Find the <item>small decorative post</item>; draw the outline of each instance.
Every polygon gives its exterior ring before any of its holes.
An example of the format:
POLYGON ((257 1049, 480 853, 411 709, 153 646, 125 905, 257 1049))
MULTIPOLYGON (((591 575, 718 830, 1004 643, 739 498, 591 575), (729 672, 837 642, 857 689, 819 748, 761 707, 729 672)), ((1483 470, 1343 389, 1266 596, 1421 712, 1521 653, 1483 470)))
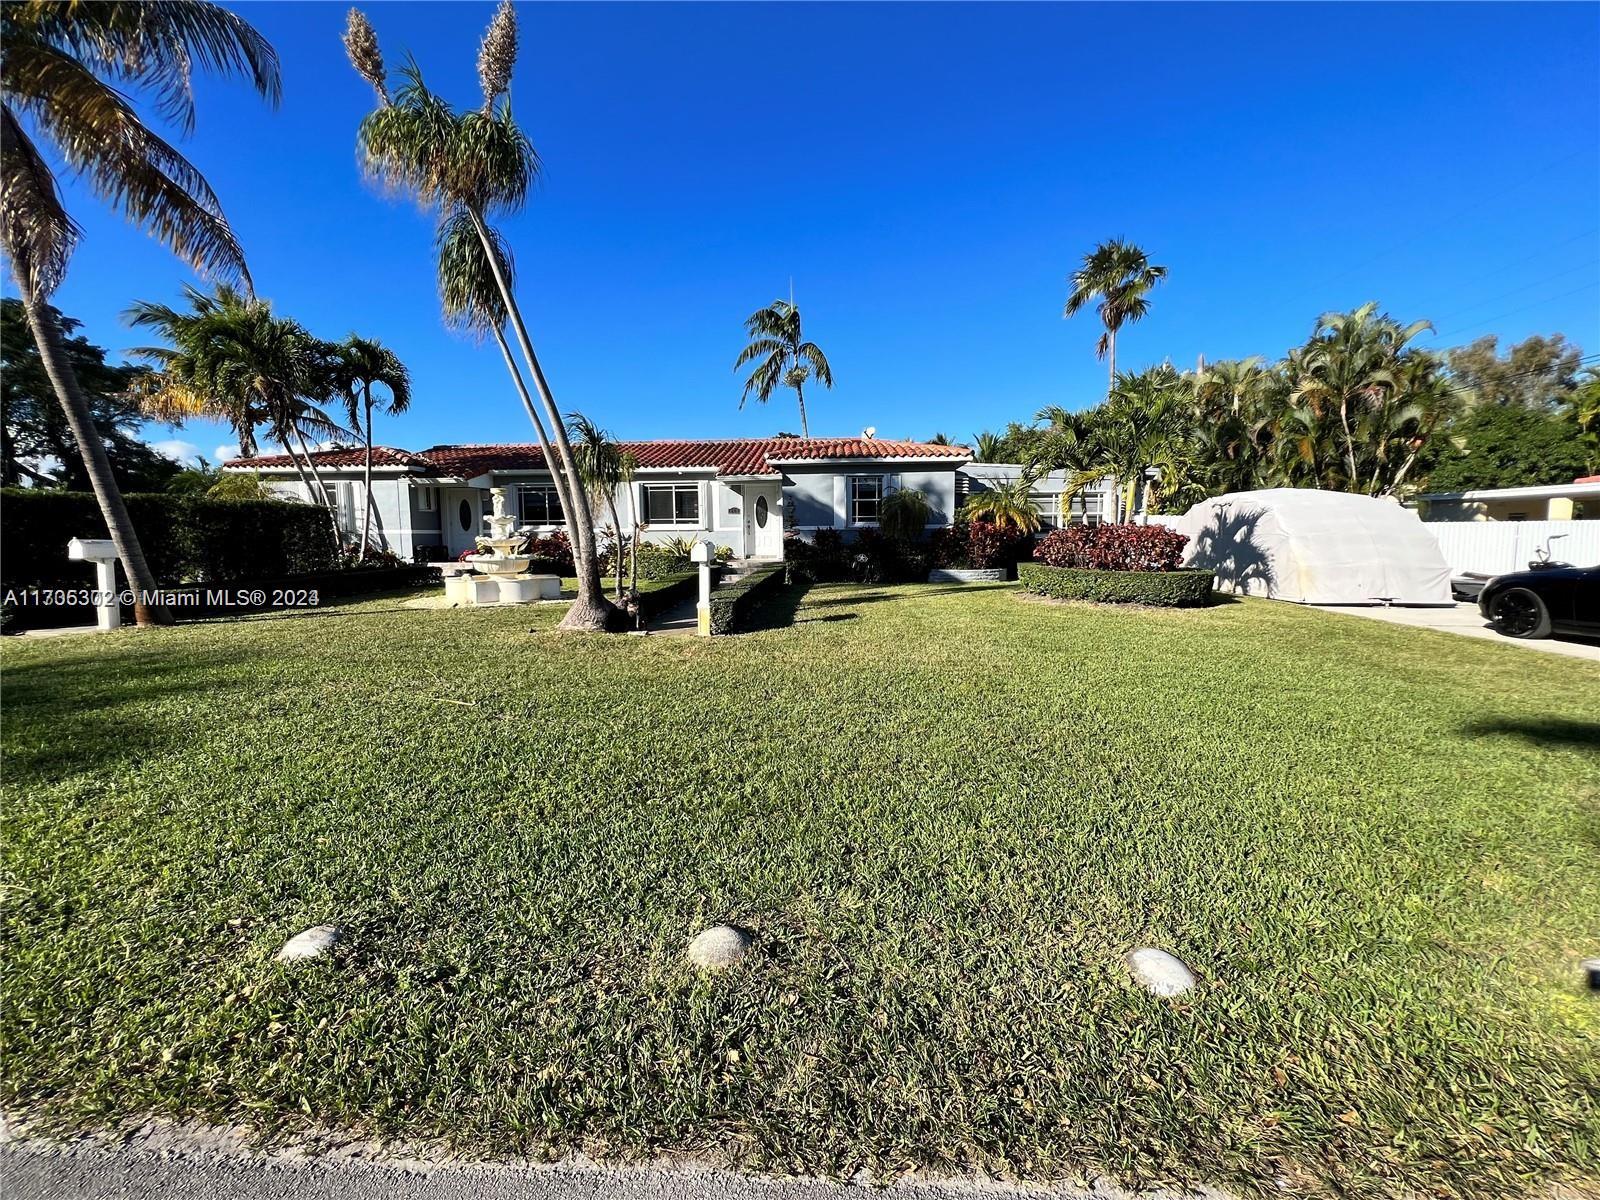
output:
POLYGON ((691 549, 691 560, 698 568, 699 593, 697 607, 697 632, 699 636, 709 637, 711 633, 710 593, 711 589, 711 567, 713 555, 713 547, 709 541, 702 539, 695 542, 691 549))
POLYGON ((108 632, 121 626, 121 616, 117 593, 116 569, 117 555, 114 543, 109 539, 90 539, 72 538, 68 544, 69 560, 94 562, 96 569, 96 593, 97 623, 100 632, 108 632))

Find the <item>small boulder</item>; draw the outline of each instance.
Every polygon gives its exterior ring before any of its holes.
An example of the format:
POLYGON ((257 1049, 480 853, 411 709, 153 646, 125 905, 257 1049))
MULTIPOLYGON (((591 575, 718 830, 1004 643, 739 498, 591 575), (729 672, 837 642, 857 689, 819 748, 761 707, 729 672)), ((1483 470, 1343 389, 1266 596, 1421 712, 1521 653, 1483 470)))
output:
POLYGON ((1182 961, 1166 951, 1146 946, 1131 952, 1124 959, 1128 968, 1138 982, 1153 995, 1164 997, 1175 997, 1188 992, 1197 982, 1196 977, 1182 961))
POLYGON ((340 938, 340 928, 331 924, 324 924, 309 928, 286 941, 275 957, 276 961, 289 962, 313 959, 325 956, 340 938))
POLYGON ((694 965, 707 969, 723 969, 731 966, 742 960, 751 948, 752 938, 747 932, 729 925, 722 924, 708 928, 694 938, 688 946, 688 957, 694 965))

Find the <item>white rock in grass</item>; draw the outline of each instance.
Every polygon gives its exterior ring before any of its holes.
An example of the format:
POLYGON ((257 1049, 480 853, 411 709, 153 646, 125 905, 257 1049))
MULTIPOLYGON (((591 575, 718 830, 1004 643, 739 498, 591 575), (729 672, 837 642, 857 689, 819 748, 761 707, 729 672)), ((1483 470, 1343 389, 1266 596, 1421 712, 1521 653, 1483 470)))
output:
POLYGON ((746 932, 729 925, 717 925, 704 930, 691 941, 688 948, 688 957, 693 964, 708 969, 721 969, 731 966, 743 959, 751 947, 752 939, 746 932))
POLYGON ((321 957, 328 953, 340 937, 340 928, 330 923, 309 928, 286 941, 275 957, 277 961, 286 962, 307 960, 321 957))
POLYGON ((1146 947, 1130 952, 1124 960, 1137 981, 1151 994, 1164 997, 1174 997, 1185 993, 1195 986, 1197 979, 1183 962, 1168 952, 1156 948, 1146 947))

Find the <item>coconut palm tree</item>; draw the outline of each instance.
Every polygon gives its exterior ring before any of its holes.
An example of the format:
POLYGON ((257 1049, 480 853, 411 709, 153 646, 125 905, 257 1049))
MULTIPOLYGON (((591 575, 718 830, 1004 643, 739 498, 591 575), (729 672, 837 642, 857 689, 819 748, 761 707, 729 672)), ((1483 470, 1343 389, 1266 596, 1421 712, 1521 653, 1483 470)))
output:
POLYGON ((223 74, 243 74, 268 101, 276 104, 280 89, 277 55, 246 21, 206 0, 181 0, 163 5, 11 3, 0 7, 0 164, 0 241, 9 260, 42 361, 70 427, 112 540, 134 594, 138 624, 170 623, 170 614, 147 599, 156 586, 92 420, 89 404, 69 365, 48 300, 64 277, 79 231, 67 212, 40 142, 45 143, 100 196, 199 272, 249 281, 243 254, 212 190, 198 170, 148 126, 119 88, 135 85, 152 94, 155 111, 189 133, 194 124, 193 69, 196 64, 223 74))
POLYGON ((331 366, 336 387, 344 400, 350 427, 362 435, 364 446, 364 467, 363 482, 365 501, 359 556, 364 561, 371 543, 371 525, 375 507, 372 492, 373 448, 373 411, 376 404, 372 391, 374 384, 382 387, 388 392, 388 401, 382 405, 385 416, 396 417, 408 410, 411 395, 409 372, 396 354, 378 342, 352 335, 336 349, 331 366))
MULTIPOLYGON (((478 72, 483 98, 482 108, 461 112, 427 88, 414 62, 400 70, 401 86, 392 93, 373 27, 358 10, 351 10, 344 41, 353 67, 374 87, 379 106, 361 122, 358 139, 365 171, 379 183, 412 196, 439 215, 442 238, 458 237, 457 229, 470 229, 481 245, 477 268, 487 271, 501 297, 497 313, 481 313, 478 319, 509 323, 549 428, 547 437, 542 422, 534 425, 563 508, 578 575, 578 596, 562 621, 562 628, 600 630, 620 627, 620 613, 605 596, 600 580, 591 508, 579 478, 572 445, 515 298, 504 243, 488 221, 492 215, 520 210, 540 169, 539 155, 512 115, 508 89, 516 55, 516 18, 510 0, 502 0, 479 49, 478 72)), ((518 370, 514 376, 520 396, 526 391, 518 370)))
POLYGON ((623 531, 615 500, 617 490, 632 477, 634 466, 632 455, 622 449, 610 434, 582 413, 574 411, 567 414, 567 424, 577 438, 575 447, 579 476, 593 501, 604 501, 611 518, 612 539, 615 550, 615 599, 620 605, 623 594, 623 531))
POLYGON ((735 371, 752 362, 758 363, 745 382, 740 402, 740 409, 753 392, 758 402, 766 404, 780 385, 794 388, 797 397, 802 437, 810 437, 803 393, 805 383, 812 378, 831 390, 833 379, 825 353, 813 342, 804 340, 801 313, 793 302, 780 299, 752 314, 744 323, 750 341, 740 353, 734 365, 735 371))
POLYGON ((1031 490, 1035 477, 1030 471, 1013 480, 992 485, 988 490, 972 493, 962 507, 960 514, 965 521, 984 521, 1014 529, 1023 533, 1033 533, 1040 528, 1041 520, 1038 507, 1031 497, 1031 490))
POLYGON ((1149 293, 1167 274, 1167 268, 1150 263, 1145 251, 1130 242, 1114 239, 1100 244, 1085 257, 1082 266, 1069 278, 1070 290, 1064 309, 1064 318, 1070 318, 1091 302, 1098 301, 1097 309, 1105 329, 1096 346, 1097 358, 1108 360, 1108 396, 1116 380, 1116 338, 1123 325, 1139 321, 1150 309, 1149 293))

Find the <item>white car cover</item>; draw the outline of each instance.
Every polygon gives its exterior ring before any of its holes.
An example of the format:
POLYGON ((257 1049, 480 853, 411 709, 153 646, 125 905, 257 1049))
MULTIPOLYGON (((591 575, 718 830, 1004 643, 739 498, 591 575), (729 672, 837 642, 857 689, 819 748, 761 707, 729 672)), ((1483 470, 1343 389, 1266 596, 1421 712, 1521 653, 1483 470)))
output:
POLYGON ((1451 605, 1450 570, 1434 537, 1414 512, 1389 499, 1313 489, 1278 488, 1227 494, 1197 503, 1174 526, 1191 540, 1185 548, 1185 564, 1215 570, 1217 590, 1310 604, 1357 605, 1451 605))

